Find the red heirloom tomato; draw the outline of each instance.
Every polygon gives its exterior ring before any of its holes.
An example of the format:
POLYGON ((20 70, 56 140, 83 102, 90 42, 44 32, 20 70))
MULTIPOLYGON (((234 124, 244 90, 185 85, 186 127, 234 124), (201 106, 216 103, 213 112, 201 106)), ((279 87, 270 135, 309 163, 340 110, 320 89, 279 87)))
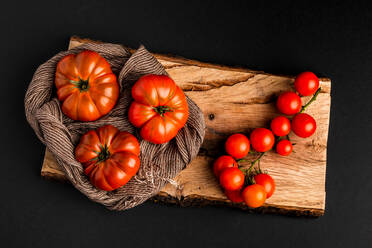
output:
POLYGON ((279 155, 286 156, 287 156, 292 152, 293 148, 292 143, 288 140, 280 140, 276 145, 276 151, 279 155))
POLYGON ((296 93, 292 92, 288 91, 290 92, 285 92, 280 95, 279 96, 276 104, 279 111, 284 114, 288 115, 292 115, 297 113, 301 110, 302 104, 301 99, 296 93))
POLYGON ((242 196, 244 200, 248 207, 255 208, 262 206, 264 203, 265 202, 267 193, 266 193, 265 189, 262 185, 256 184, 252 184, 254 185, 250 185, 245 188, 242 193, 242 196))
POLYGON ((126 184, 138 171, 140 164, 139 156, 140 150, 139 144, 136 138, 131 134, 125 131, 121 132, 115 127, 107 125, 94 130, 90 130, 82 136, 78 145, 75 150, 75 158, 83 165, 85 174, 89 176, 91 183, 96 187, 106 191, 112 191, 126 184))
POLYGON ((252 146, 253 149, 258 152, 265 152, 271 149, 273 146, 275 142, 275 138, 272 132, 269 130, 265 128, 257 128, 252 131, 252 132, 250 136, 250 139, 252 146))
POLYGON ((296 78, 294 84, 295 88, 300 95, 304 96, 308 96, 312 95, 316 92, 319 87, 319 80, 317 76, 314 73, 310 72, 301 72, 296 78))
POLYGON ((308 114, 304 113, 300 113, 300 114, 295 115, 293 119, 292 120, 292 129, 297 136, 304 138, 309 137, 314 134, 314 133, 316 130, 316 122, 313 117, 308 114))
POLYGON ((116 103, 119 95, 119 88, 116 77, 113 73, 108 62, 96 52, 86 50, 76 55, 72 54, 66 56, 61 59, 57 65, 55 77, 55 83, 57 90, 58 99, 62 102, 62 109, 63 113, 73 120, 86 121, 94 121, 110 112, 116 103))
POLYGON ((263 186, 267 195, 266 196, 267 199, 271 197, 275 190, 275 183, 273 179, 270 175, 262 173, 255 176, 254 177, 255 182, 260 185, 263 186))
POLYGON ((289 119, 283 116, 278 116, 271 121, 271 129, 274 134, 278 136, 284 136, 288 135, 291 129, 291 125, 289 119))
POLYGON ((233 167, 238 167, 237 163, 231 156, 223 155, 224 156, 220 156, 217 160, 216 159, 213 165, 213 169, 214 173, 218 178, 219 176, 221 171, 226 168, 233 167))
POLYGON ((225 190, 225 194, 228 198, 231 201, 235 203, 240 203, 244 201, 244 200, 241 195, 241 190, 235 190, 233 191, 225 190))
POLYGON ((229 191, 237 190, 241 189, 244 183, 244 179, 245 177, 242 171, 236 167, 231 167, 233 168, 227 168, 223 170, 222 171, 220 174, 220 183, 222 187, 226 190, 231 190, 229 191))
POLYGON ((245 135, 241 134, 237 133, 239 134, 234 134, 230 136, 229 137, 226 141, 225 144, 225 149, 227 153, 236 159, 240 159, 246 156, 248 153, 250 149, 250 143, 248 139, 245 135))
POLYGON ((161 75, 145 75, 138 80, 134 85, 132 89, 132 96, 134 100, 129 109, 129 121, 135 126, 141 129, 140 133, 142 138, 153 143, 158 144, 166 143, 176 136, 178 132, 185 124, 188 118, 189 113, 187 100, 183 92, 175 83, 172 79, 167 76, 161 75))

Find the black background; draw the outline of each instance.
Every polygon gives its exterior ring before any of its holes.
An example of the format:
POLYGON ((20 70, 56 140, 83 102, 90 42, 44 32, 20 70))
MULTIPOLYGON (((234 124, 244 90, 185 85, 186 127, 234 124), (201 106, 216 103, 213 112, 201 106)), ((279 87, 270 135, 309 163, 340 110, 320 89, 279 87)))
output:
POLYGON ((372 247, 372 165, 371 161, 372 87, 372 5, 364 6, 357 2, 349 3, 342 1, 314 6, 312 2, 287 1, 269 4, 262 1, 242 2, 188 1, 184 3, 175 1, 147 3, 136 1, 76 1, 37 2, 32 1, 24 2, 9 1, 0 8, 1 46, 0 100, 1 106, 1 163, 0 238, 5 247, 133 247, 270 247, 372 247), (35 136, 25 119, 23 101, 27 87, 37 66, 61 50, 65 50, 71 35, 123 44, 135 48, 143 44, 152 52, 174 54, 207 62, 245 67, 272 73, 295 75, 304 70, 309 70, 332 79, 332 100, 330 129, 328 147, 326 216, 315 219, 289 217, 274 215, 248 214, 240 210, 220 207, 184 208, 146 203, 129 211, 119 212, 110 212, 100 205, 91 202, 70 185, 43 180, 39 175, 45 148, 35 136))

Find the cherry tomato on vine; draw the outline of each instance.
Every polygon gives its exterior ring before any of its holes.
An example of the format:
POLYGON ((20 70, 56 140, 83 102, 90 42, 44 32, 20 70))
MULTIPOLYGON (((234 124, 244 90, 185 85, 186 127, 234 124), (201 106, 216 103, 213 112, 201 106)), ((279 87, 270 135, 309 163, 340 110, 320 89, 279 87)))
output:
POLYGON ((262 206, 266 200, 267 194, 264 187, 262 185, 256 184, 252 184, 254 185, 250 185, 245 188, 242 193, 242 196, 244 200, 248 207, 255 208, 262 206))
POLYGON ((273 147, 275 140, 275 138, 273 134, 269 129, 263 128, 257 128, 252 131, 252 132, 250 136, 250 139, 252 146, 253 149, 258 152, 265 152, 269 150, 273 147))
POLYGON ((288 140, 280 140, 276 145, 276 152, 280 155, 284 156, 288 156, 292 152, 293 148, 292 143, 288 140))
POLYGON ((316 122, 313 117, 308 114, 304 113, 300 113, 300 114, 295 115, 293 119, 292 120, 292 129, 297 136, 304 138, 309 137, 314 134, 314 133, 316 130, 316 122))
POLYGON ((240 203, 244 201, 241 194, 242 193, 241 190, 235 190, 233 191, 225 190, 225 194, 228 198, 228 199, 234 203, 240 203))
POLYGON ((236 167, 238 166, 236 161, 230 156, 225 155, 221 156, 214 162, 213 167, 214 174, 218 177, 223 169, 232 167, 236 167))
POLYGON ((260 185, 263 186, 267 195, 266 196, 267 199, 271 197, 273 194, 275 190, 275 183, 272 177, 268 174, 261 173, 254 176, 255 183, 260 185))
POLYGON ((231 167, 223 170, 220 174, 220 183, 222 187, 226 190, 232 190, 232 191, 241 189, 244 183, 245 176, 244 175, 242 171, 236 167, 231 167))
POLYGON ((288 135, 291 129, 291 125, 289 119, 283 116, 278 116, 271 121, 271 129, 274 134, 278 136, 284 136, 288 135))
POLYGON ((248 153, 250 149, 250 143, 248 139, 245 135, 241 134, 237 133, 239 134, 234 134, 228 137, 228 138, 225 143, 225 149, 227 153, 236 159, 240 159, 246 156, 248 153))
POLYGON ((298 75, 295 80, 294 85, 297 92, 299 92, 300 95, 304 96, 308 96, 312 95, 316 92, 319 87, 319 80, 317 76, 314 73, 310 72, 306 71, 308 72, 303 72, 298 75))
POLYGON ((293 115, 297 113, 301 110, 302 104, 301 99, 296 93, 288 91, 289 92, 285 92, 280 95, 279 96, 277 100, 276 105, 279 111, 284 114, 289 115, 293 115))

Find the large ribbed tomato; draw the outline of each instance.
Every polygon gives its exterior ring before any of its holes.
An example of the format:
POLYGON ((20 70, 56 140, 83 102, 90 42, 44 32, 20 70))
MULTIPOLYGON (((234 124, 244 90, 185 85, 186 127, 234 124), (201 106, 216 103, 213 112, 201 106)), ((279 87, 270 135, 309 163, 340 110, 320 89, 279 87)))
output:
POLYGON ((62 112, 73 120, 86 121, 93 121, 110 112, 116 103, 119 95, 119 88, 116 77, 112 72, 111 68, 108 62, 96 52, 87 50, 76 55, 72 54, 63 57, 58 63, 55 76, 55 83, 59 100, 62 101, 62 112))
POLYGON ((142 138, 156 144, 166 143, 176 136, 178 132, 185 124, 189 114, 187 100, 183 92, 170 77, 162 75, 145 75, 138 80, 134 85, 132 89, 132 96, 134 100, 129 109, 129 121, 135 126, 141 129, 140 133, 142 138))
POLYGON ((124 131, 120 132, 115 126, 107 125, 94 130, 90 130, 82 136, 78 145, 75 150, 75 156, 76 160, 83 164, 84 168, 85 174, 89 176, 91 182, 94 186, 103 190, 110 191, 114 190, 126 184, 138 171, 140 164, 139 156, 140 150, 139 144, 136 138, 131 134, 124 131))

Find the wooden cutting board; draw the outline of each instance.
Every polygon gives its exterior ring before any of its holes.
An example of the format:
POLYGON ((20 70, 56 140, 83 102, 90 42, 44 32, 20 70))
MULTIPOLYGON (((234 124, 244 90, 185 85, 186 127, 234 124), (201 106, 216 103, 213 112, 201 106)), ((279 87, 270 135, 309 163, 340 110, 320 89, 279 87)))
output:
MULTIPOLYGON (((329 125, 331 80, 327 78, 320 78, 321 92, 315 102, 309 106, 306 112, 312 115, 317 121, 317 131, 312 137, 304 139, 296 137, 292 132, 289 137, 295 145, 293 153, 287 157, 283 157, 270 150, 261 160, 261 167, 269 172, 276 181, 276 191, 272 197, 268 199, 263 207, 254 210, 250 209, 244 204, 233 204, 224 195, 211 169, 213 160, 222 153, 224 140, 232 133, 240 132, 248 134, 255 127, 268 127, 271 119, 279 115, 275 107, 275 99, 282 91, 293 90, 294 77, 274 75, 262 72, 239 68, 234 68, 206 63, 167 55, 154 54, 169 74, 191 99, 198 104, 204 113, 206 124, 206 137, 199 154, 175 179, 176 185, 168 184, 152 200, 156 202, 174 203, 183 206, 226 205, 256 212, 277 213, 292 215, 320 216, 324 214, 325 208, 325 192, 327 143, 329 125)), ((40 174, 46 178, 67 181, 63 171, 56 162, 52 154, 46 149, 45 156, 40 174)), ((98 42, 76 37, 71 37, 69 45, 69 49, 87 42, 98 42)), ((303 104, 308 101, 310 97, 302 97, 303 104)), ((248 159, 254 159, 254 155, 249 155, 248 159)))

